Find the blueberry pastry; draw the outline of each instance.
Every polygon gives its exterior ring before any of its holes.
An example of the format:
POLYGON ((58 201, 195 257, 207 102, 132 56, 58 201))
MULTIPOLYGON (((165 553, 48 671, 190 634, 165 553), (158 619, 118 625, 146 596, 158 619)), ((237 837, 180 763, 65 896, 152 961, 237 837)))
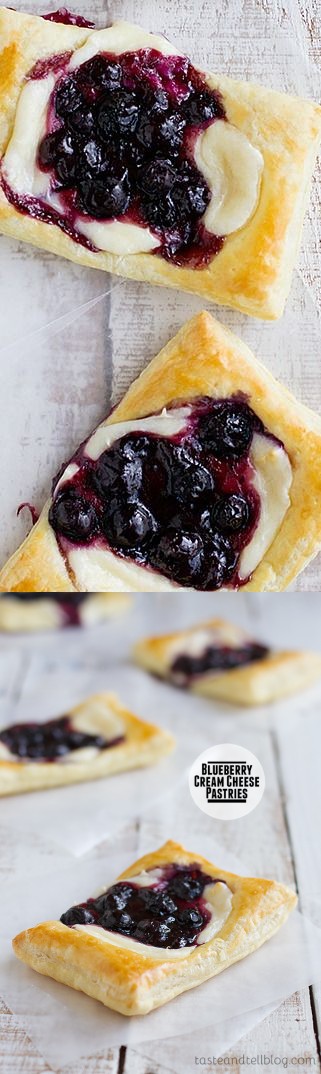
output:
POLYGON ((0 796, 55 787, 104 777, 127 770, 154 764, 173 749, 174 740, 170 734, 151 724, 144 722, 126 710, 113 694, 103 693, 91 697, 60 717, 43 722, 25 722, 0 728, 0 796))
POLYGON ((290 97, 262 87, 197 70, 166 38, 122 21, 98 32, 83 25, 68 25, 3 8, 0 15, 1 57, 0 114, 0 231, 82 264, 136 279, 191 291, 254 316, 274 319, 282 314, 300 238, 305 205, 321 131, 321 110, 312 102, 290 97))
POLYGON ((134 649, 134 658, 138 664, 151 673, 177 686, 208 697, 219 698, 241 705, 255 705, 267 703, 300 691, 321 677, 321 655, 317 653, 294 651, 278 651, 255 641, 240 627, 220 619, 214 619, 199 625, 164 636, 146 638, 137 643, 134 649))
POLYGON ((48 630, 54 630, 71 626, 89 627, 104 621, 126 609, 129 599, 126 595, 58 594, 18 594, 0 596, 0 632, 28 632, 48 630))
POLYGON ((0 573, 0 591, 74 591, 87 592, 164 591, 179 589, 214 591, 224 588, 261 591, 285 589, 321 546, 321 419, 300 404, 258 363, 246 346, 205 312, 189 321, 133 384, 121 402, 80 448, 54 481, 52 498, 28 538, 0 573))
POLYGON ((124 872, 114 885, 66 910, 58 921, 46 922, 19 934, 13 941, 15 955, 34 969, 98 1000, 106 1006, 129 1016, 146 1014, 182 993, 202 983, 256 950, 278 930, 296 904, 296 896, 288 887, 271 880, 241 877, 225 872, 198 855, 190 853, 170 840, 157 851, 145 856, 124 872))

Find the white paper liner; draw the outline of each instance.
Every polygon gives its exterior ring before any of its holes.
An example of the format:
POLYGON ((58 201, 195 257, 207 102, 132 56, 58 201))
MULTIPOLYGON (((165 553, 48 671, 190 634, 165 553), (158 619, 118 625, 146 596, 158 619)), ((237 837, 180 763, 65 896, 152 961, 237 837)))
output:
MULTIPOLYGON (((42 1054, 52 1063, 59 1066, 73 1062, 82 1056, 97 1054, 107 1048, 124 1044, 134 1047, 145 1042, 153 1041, 153 1052, 157 1051, 157 1042, 186 1034, 187 1025, 189 1030, 184 1053, 190 1057, 189 1044, 195 1053, 204 1041, 203 1031, 209 1026, 212 1046, 225 1048, 247 1030, 249 1023, 260 1019, 266 1012, 255 1013, 260 1008, 275 1006, 288 995, 317 981, 320 976, 321 932, 297 912, 291 915, 285 926, 261 949, 203 985, 184 994, 165 1006, 145 1017, 126 1018, 111 1011, 90 999, 50 980, 37 975, 15 959, 11 952, 9 938, 14 932, 43 920, 57 919, 73 902, 87 897, 104 884, 109 884, 134 858, 132 852, 116 856, 111 847, 104 847, 71 866, 41 876, 35 872, 27 877, 18 872, 7 884, 2 901, 1 922, 3 956, 0 974, 0 992, 5 1002, 18 1017, 42 1054), (230 1025, 222 1029, 222 1023, 229 1023, 236 1018, 234 1026, 230 1025)), ((236 862, 225 850, 203 838, 197 845, 197 851, 216 858, 224 868, 233 868, 236 862)), ((139 854, 145 851, 140 839, 139 854)), ((146 1045, 146 1055, 152 1054, 146 1045)), ((189 849, 194 850, 189 839, 189 849)))

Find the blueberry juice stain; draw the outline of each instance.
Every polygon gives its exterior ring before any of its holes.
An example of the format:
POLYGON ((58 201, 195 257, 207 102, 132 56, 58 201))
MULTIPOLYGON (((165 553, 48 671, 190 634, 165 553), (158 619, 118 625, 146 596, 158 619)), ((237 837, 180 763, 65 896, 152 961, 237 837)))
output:
POLYGON ((201 74, 183 56, 164 56, 152 48, 117 55, 100 53, 69 72, 69 53, 39 61, 29 73, 28 79, 43 78, 52 70, 56 75, 56 84, 48 109, 47 130, 38 148, 37 165, 47 174, 51 194, 59 195, 60 210, 53 208, 48 199, 14 193, 3 172, 2 184, 5 195, 17 210, 49 223, 55 224, 74 240, 92 250, 97 248, 79 231, 78 222, 119 220, 150 229, 158 243, 154 253, 174 263, 199 268, 203 268, 222 247, 224 239, 206 231, 202 220, 211 196, 208 184, 196 166, 192 148, 199 133, 217 119, 227 119, 219 92, 209 88, 201 74))

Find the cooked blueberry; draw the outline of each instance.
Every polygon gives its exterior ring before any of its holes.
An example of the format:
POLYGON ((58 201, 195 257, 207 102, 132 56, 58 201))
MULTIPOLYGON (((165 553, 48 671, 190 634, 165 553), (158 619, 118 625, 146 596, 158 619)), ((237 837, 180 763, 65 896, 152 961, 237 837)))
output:
POLYGON ((187 929, 196 930, 202 928, 203 922, 203 918, 201 913, 197 909, 193 908, 186 908, 185 910, 181 910, 178 915, 177 920, 178 923, 182 929, 187 929))
POLYGON ((56 159, 58 150, 61 145, 61 131, 59 130, 48 134, 43 138, 39 146, 38 155, 38 160, 39 166, 45 169, 53 167, 56 159))
POLYGON ((142 188, 147 194, 156 196, 165 192, 170 191, 175 181, 177 175, 177 171, 172 165, 170 161, 166 159, 156 159, 143 170, 140 177, 140 183, 142 188))
POLYGON ((82 151, 82 155, 84 163, 94 174, 99 173, 104 167, 106 170, 107 160, 105 151, 102 146, 94 139, 89 139, 84 145, 82 151))
POLYGON ((216 118, 224 118, 224 111, 220 99, 208 91, 205 90, 202 92, 197 91, 190 95, 184 104, 182 109, 188 124, 197 126, 216 118))
POLYGON ((122 80, 122 70, 121 65, 116 62, 108 61, 101 55, 97 55, 80 66, 78 73, 78 80, 85 94, 91 90, 100 92, 120 88, 122 80))
POLYGON ((204 569, 204 545, 201 537, 198 533, 182 528, 170 527, 163 533, 151 556, 153 565, 159 570, 172 577, 175 582, 184 585, 191 585, 196 584, 204 569))
POLYGON ((72 77, 66 77, 62 82, 56 91, 55 100, 55 110, 57 115, 66 122, 68 122, 70 116, 77 111, 83 106, 83 97, 75 81, 72 77))
POLYGON ((152 945, 161 946, 165 946, 170 934, 170 927, 164 922, 154 921, 150 918, 140 920, 135 929, 134 936, 135 939, 152 945))
POLYGON ((177 909, 176 904, 170 896, 165 893, 157 893, 147 888, 140 891, 139 895, 140 901, 143 902, 150 914, 158 918, 161 917, 166 917, 169 915, 174 914, 177 909))
POLYGON ((203 417, 199 425, 199 432, 206 448, 213 452, 219 458, 239 458, 246 454, 250 446, 253 434, 254 422, 254 415, 246 403, 227 401, 216 404, 210 414, 203 417))
POLYGON ((133 922, 130 913, 124 912, 119 915, 118 921, 118 927, 120 932, 129 934, 131 930, 133 922))
POLYGON ((99 918, 97 923, 102 927, 106 929, 119 931, 119 921, 118 917, 112 910, 107 907, 107 908, 104 912, 99 914, 99 918))
POLYGON ((211 493, 214 488, 214 481, 213 477, 204 465, 196 463, 185 455, 176 461, 174 456, 172 471, 171 490, 173 495, 183 502, 187 502, 198 500, 202 495, 211 493))
POLYGON ((80 181, 78 199, 80 208, 84 209, 86 213, 97 218, 108 218, 121 216, 125 213, 128 207, 130 199, 130 189, 127 169, 119 167, 118 176, 114 174, 106 174, 102 177, 94 178, 90 175, 80 181))
POLYGON ((250 509, 247 500, 241 495, 232 494, 229 496, 225 496, 218 499, 213 508, 212 512, 213 528, 216 527, 224 532, 238 532, 246 528, 248 524, 250 515, 250 509))
POLYGON ((204 886, 204 881, 202 876, 193 876, 187 871, 183 871, 177 874, 173 879, 171 879, 168 886, 171 893, 181 900, 191 901, 201 896, 204 886))
POLYGON ((168 111, 169 105, 169 99, 167 93, 163 90, 159 89, 151 90, 149 85, 143 95, 143 108, 146 115, 152 115, 155 117, 161 117, 168 111))
POLYGON ((62 141, 55 162, 55 171, 59 181, 59 186, 66 188, 73 186, 76 179, 76 160, 70 138, 67 134, 62 141))
POLYGON ((145 150, 149 152, 153 146, 155 140, 156 128, 154 118, 144 113, 139 120, 136 131, 136 137, 139 144, 145 150))
POLYGON ((159 127, 159 136, 162 142, 169 147, 172 153, 178 152, 182 144, 185 126, 185 120, 177 112, 163 119, 159 127))
POLYGON ((58 494, 51 507, 49 513, 49 523, 57 534, 76 542, 82 543, 91 539, 98 531, 98 519, 94 507, 72 488, 67 488, 58 494))
POLYGON ((237 554, 227 539, 220 534, 213 534, 208 537, 206 544, 206 561, 207 559, 206 576, 204 571, 202 589, 211 590, 219 589, 222 585, 230 580, 234 572, 237 561, 237 554))
POLYGON ((120 90, 115 90, 113 93, 106 94, 99 108, 98 115, 98 128, 103 138, 109 141, 112 134, 130 134, 134 132, 137 126, 139 117, 139 106, 134 94, 120 90))
POLYGON ((95 922, 95 918, 90 909, 85 906, 80 905, 76 905, 72 907, 60 917, 60 921, 67 926, 71 927, 77 924, 90 924, 95 922))
POLYGON ((133 895, 134 890, 132 886, 125 883, 120 883, 113 885, 106 894, 109 900, 109 904, 119 911, 124 910, 133 895))
POLYGON ((108 540, 110 540, 111 544, 123 550, 134 549, 140 549, 149 542, 157 530, 157 523, 152 513, 147 507, 142 504, 134 502, 123 506, 119 506, 113 513, 106 513, 104 519, 104 531, 108 540))

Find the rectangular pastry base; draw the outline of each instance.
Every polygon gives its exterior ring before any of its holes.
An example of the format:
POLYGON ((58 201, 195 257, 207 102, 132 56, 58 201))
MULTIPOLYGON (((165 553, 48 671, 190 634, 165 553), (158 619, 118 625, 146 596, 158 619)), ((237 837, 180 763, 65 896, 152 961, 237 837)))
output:
MULTIPOLYGON (((183 688, 190 692, 215 699, 222 699, 237 705, 252 706, 270 703, 303 690, 321 678, 321 654, 301 651, 279 651, 240 667, 225 671, 207 672, 194 677, 183 688)), ((221 620, 215 619, 188 630, 162 636, 143 639, 135 645, 133 652, 135 661, 146 670, 176 686, 180 686, 171 676, 171 664, 178 655, 188 654, 188 645, 195 632, 212 629, 231 630, 232 637, 234 630, 233 626, 221 620)), ((250 640, 247 635, 240 630, 240 645, 250 640)))
POLYGON ((232 910, 220 931, 213 939, 193 950, 190 954, 175 961, 157 959, 113 945, 95 936, 69 928, 58 921, 46 922, 19 934, 13 941, 14 950, 18 958, 37 971, 97 999, 106 1006, 127 1016, 144 1015, 190 989, 212 977, 257 949, 277 931, 296 904, 296 896, 288 887, 270 880, 239 877, 221 870, 198 855, 187 852, 180 845, 170 841, 157 851, 145 856, 123 873, 119 879, 127 879, 144 870, 174 862, 180 864, 198 864, 214 879, 223 879, 233 893, 232 910))

